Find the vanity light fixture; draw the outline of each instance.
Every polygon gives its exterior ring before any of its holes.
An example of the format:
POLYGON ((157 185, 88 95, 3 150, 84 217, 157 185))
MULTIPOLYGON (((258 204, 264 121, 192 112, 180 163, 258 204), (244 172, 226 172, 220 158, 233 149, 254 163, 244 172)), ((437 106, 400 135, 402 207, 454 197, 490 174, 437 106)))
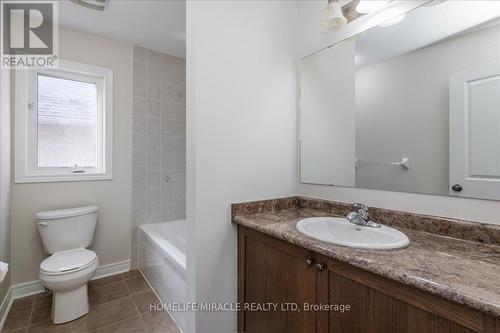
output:
POLYGON ((433 0, 429 2, 424 5, 426 7, 432 7, 440 5, 444 2, 448 0, 433 0))
POLYGON ((379 19, 380 19, 382 23, 378 24, 378 26, 383 27, 387 27, 392 26, 400 22, 405 18, 406 14, 401 12, 400 10, 394 9, 387 9, 389 10, 385 10, 379 14, 379 19))
POLYGON ((348 19, 344 16, 343 12, 342 7, 337 1, 333 0, 329 0, 327 5, 324 10, 324 20, 321 25, 324 30, 328 31, 332 31, 340 28, 344 26, 348 23, 348 19))
POLYGON ((382 0, 362 0, 356 5, 356 10, 358 13, 365 14, 376 11, 383 8, 390 1, 382 0))
POLYGON ((392 26, 400 22, 405 18, 406 14, 402 14, 392 19, 390 19, 378 25, 378 26, 383 27, 387 27, 392 26))

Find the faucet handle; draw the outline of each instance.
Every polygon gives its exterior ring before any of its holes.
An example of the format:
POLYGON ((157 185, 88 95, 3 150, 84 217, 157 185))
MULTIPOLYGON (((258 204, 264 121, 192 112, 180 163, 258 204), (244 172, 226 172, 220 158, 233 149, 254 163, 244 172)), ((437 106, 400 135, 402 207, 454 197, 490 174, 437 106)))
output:
POLYGON ((361 203, 355 203, 352 205, 354 209, 360 210, 364 212, 368 212, 369 207, 361 203))

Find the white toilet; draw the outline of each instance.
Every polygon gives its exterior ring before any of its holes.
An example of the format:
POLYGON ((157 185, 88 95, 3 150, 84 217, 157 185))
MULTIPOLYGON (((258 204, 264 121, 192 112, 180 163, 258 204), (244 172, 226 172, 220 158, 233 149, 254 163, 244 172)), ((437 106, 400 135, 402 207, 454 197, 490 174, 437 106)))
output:
POLYGON ((43 244, 45 252, 52 255, 41 263, 39 277, 44 286, 53 291, 51 315, 52 321, 56 324, 68 322, 87 314, 89 310, 87 288, 87 282, 93 277, 98 266, 98 258, 96 253, 85 248, 92 245, 97 222, 98 206, 87 206, 74 208, 39 212, 36 216, 38 228, 43 244))

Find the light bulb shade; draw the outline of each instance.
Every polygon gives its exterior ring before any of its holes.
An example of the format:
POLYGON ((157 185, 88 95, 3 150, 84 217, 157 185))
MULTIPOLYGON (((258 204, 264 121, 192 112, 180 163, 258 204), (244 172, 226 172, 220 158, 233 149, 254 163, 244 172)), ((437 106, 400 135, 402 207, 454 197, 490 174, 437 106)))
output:
POLYGON ((391 19, 389 19, 385 21, 378 25, 378 26, 383 27, 387 27, 392 26, 400 22, 405 18, 406 14, 402 14, 402 15, 397 16, 391 19))
POLYGON ((361 0, 357 6, 356 7, 356 12, 360 13, 361 14, 368 14, 368 13, 376 11, 384 7, 388 2, 389 1, 379 0, 361 0))
POLYGON ((92 9, 99 10, 103 11, 105 9, 107 2, 107 0, 71 0, 72 2, 85 7, 92 9))
POLYGON ((324 14, 324 20, 322 26, 324 29, 329 31, 337 29, 347 24, 348 22, 347 18, 344 16, 341 5, 336 2, 331 2, 325 7, 324 14))
POLYGON ((379 13, 375 15, 374 19, 379 22, 377 26, 384 27, 388 27, 396 24, 400 22, 404 19, 406 14, 400 9, 394 8, 390 8, 385 10, 384 10, 379 13))

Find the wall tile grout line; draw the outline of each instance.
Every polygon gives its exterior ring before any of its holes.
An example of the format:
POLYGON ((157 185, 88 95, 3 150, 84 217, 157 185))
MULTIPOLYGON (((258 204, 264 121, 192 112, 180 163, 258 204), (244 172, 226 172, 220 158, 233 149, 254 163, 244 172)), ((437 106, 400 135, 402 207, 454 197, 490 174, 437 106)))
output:
POLYGON ((185 154, 186 150, 185 137, 185 65, 182 59, 134 45, 134 58, 133 69, 135 81, 133 95, 134 112, 133 123, 133 160, 132 175, 133 179, 132 194, 132 226, 133 230, 132 245, 132 267, 137 269, 139 256, 138 229, 142 224, 162 222, 185 218, 185 154))

